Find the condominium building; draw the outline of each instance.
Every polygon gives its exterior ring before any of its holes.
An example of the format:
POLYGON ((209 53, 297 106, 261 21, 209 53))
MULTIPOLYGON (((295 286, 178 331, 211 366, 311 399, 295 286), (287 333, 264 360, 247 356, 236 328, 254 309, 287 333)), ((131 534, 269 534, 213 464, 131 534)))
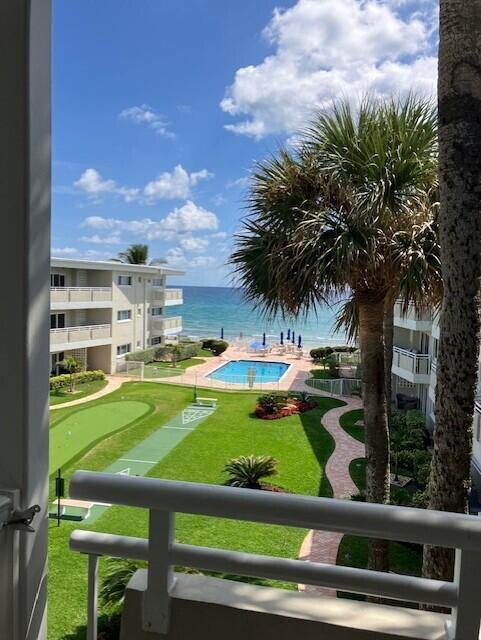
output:
MULTIPOLYGON (((396 406, 403 408, 419 408, 426 416, 428 429, 432 429, 435 421, 434 410, 435 398, 439 331, 438 314, 429 311, 423 312, 416 311, 413 305, 409 305, 407 312, 403 313, 402 303, 396 303, 394 314, 394 336, 392 378, 393 401, 396 406)), ((472 463, 474 480, 481 485, 481 384, 479 383, 474 410, 473 433, 473 450, 472 463)), ((481 372, 481 356, 480 358, 480 374, 481 372)))
POLYGON ((51 262, 50 283, 50 367, 52 373, 56 373, 62 360, 71 355, 89 369, 101 369, 108 373, 114 373, 120 360, 130 353, 170 341, 175 340, 182 329, 182 317, 166 315, 166 308, 183 302, 182 289, 166 288, 166 281, 169 276, 184 275, 183 271, 160 265, 134 265, 111 261, 93 261, 53 258, 51 262))

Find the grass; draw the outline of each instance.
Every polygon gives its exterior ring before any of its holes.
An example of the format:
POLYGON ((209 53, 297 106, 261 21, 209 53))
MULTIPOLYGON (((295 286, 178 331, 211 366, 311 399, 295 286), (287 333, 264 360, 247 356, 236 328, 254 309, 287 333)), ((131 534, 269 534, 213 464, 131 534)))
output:
POLYGON ((354 424, 363 419, 363 413, 362 409, 361 409, 348 412, 342 415, 340 419, 340 424, 343 429, 350 435, 354 438, 363 443, 365 442, 365 427, 354 424))
POLYGON ((315 369, 311 369, 310 372, 311 377, 315 379, 333 379, 333 377, 330 373, 328 368, 317 368, 315 369))
MULTIPOLYGON (((324 412, 343 403, 331 398, 321 398, 317 408, 309 412, 275 421, 260 421, 253 413, 255 398, 253 394, 226 392, 209 389, 209 395, 219 399, 218 409, 157 465, 148 475, 155 477, 219 484, 226 480, 222 470, 227 460, 240 455, 257 454, 273 455, 279 462, 279 474, 271 480, 288 491, 309 495, 331 495, 331 489, 324 475, 324 466, 333 449, 332 437, 320 426, 320 418, 324 412)), ((92 407, 109 406, 122 400, 130 402, 146 402, 152 407, 151 411, 131 425, 103 440, 66 470, 67 481, 75 469, 102 470, 182 410, 192 399, 192 389, 173 385, 135 382, 124 384, 118 391, 86 405, 92 407)), ((81 639, 80 629, 84 622, 86 609, 86 558, 68 551, 68 541, 71 531, 79 526, 65 522, 57 529, 52 520, 50 531, 50 577, 49 640, 81 639)), ((179 542, 295 558, 305 535, 305 530, 186 515, 177 516, 176 536, 179 542)), ((143 510, 112 506, 90 529, 132 536, 145 536, 147 532, 147 513, 143 510)), ((57 410, 63 417, 72 415, 71 408, 57 410)), ((59 425, 58 418, 54 416, 54 431, 59 425)), ((267 579, 263 584, 275 584, 267 579)))
POLYGON ((75 385, 75 391, 72 395, 67 388, 61 389, 50 392, 49 401, 50 406, 56 405, 83 398, 99 391, 107 385, 107 380, 95 380, 93 381, 87 382, 75 385))

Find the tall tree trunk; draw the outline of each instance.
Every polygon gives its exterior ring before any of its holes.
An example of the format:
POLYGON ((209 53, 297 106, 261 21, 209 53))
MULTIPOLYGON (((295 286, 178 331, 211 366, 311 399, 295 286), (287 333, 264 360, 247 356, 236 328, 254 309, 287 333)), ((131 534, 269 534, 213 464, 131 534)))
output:
MULTIPOLYGON (((358 299, 359 325, 359 334, 362 368, 361 375, 364 416, 367 467, 366 478, 366 497, 369 502, 384 503, 389 502, 389 435, 388 431, 385 386, 383 325, 384 309, 384 300, 358 299)), ((389 566, 388 551, 388 542, 384 540, 369 540, 369 548, 368 565, 370 569, 388 571, 389 566)))
MULTIPOLYGON (((440 209, 439 221, 444 297, 441 311, 435 412, 434 451, 430 482, 430 499, 429 508, 455 512, 465 512, 470 475, 471 434, 479 349, 479 287, 481 272, 481 214, 481 0, 440 0, 440 36, 438 89, 440 209)), ((426 546, 424 554, 424 574, 429 577, 445 580, 453 579, 453 551, 426 546)))
POLYGON ((390 430, 391 427, 391 416, 392 394, 392 373, 393 351, 394 321, 394 298, 388 296, 386 299, 384 309, 383 327, 384 337, 384 356, 385 378, 385 386, 388 426, 390 430))

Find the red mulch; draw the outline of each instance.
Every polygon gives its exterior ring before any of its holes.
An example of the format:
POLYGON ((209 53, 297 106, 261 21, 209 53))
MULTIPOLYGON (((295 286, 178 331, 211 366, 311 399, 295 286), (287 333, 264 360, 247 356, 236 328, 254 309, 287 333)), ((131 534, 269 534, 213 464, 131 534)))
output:
POLYGON ((255 412, 258 417, 264 420, 274 420, 293 415, 305 412, 312 409, 318 405, 315 401, 304 402, 297 399, 289 399, 289 404, 274 413, 267 413, 265 409, 262 405, 257 405, 255 412))

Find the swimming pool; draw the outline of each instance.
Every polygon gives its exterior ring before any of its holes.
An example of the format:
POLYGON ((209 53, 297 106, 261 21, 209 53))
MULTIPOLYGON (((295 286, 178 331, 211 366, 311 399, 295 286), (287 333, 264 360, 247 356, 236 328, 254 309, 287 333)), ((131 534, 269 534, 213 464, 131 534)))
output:
POLYGON ((282 362, 257 361, 253 360, 233 360, 219 367, 210 373, 207 377, 213 379, 225 382, 242 384, 249 383, 270 383, 279 381, 289 369, 290 365, 282 362))

